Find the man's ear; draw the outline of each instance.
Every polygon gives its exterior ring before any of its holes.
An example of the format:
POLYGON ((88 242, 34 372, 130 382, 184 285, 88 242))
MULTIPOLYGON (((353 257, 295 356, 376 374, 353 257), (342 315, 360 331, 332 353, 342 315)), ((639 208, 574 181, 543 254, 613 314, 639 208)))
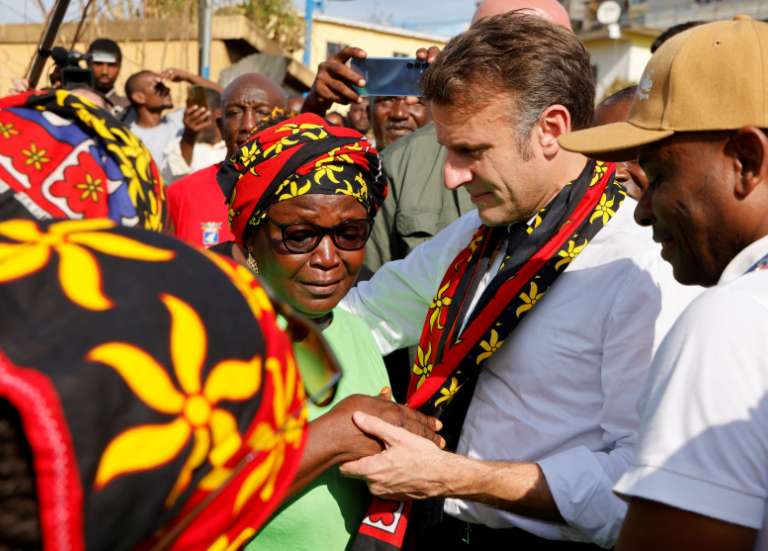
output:
POLYGON ((548 107, 541 113, 535 127, 534 135, 538 140, 543 153, 548 158, 552 157, 561 150, 557 139, 571 130, 571 117, 568 110, 564 105, 556 104, 548 107))
POLYGON ((727 150, 733 155, 736 165, 740 172, 735 191, 738 198, 745 198, 760 184, 768 181, 768 138, 762 130, 753 126, 748 126, 740 129, 733 134, 727 146, 727 150))
POLYGON ((134 104, 138 105, 142 105, 146 103, 146 96, 144 92, 138 91, 134 91, 129 99, 134 104))

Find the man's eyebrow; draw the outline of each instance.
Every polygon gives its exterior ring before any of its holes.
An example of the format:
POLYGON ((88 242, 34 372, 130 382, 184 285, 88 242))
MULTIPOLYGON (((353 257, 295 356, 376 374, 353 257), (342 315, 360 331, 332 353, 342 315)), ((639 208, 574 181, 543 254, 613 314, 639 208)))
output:
POLYGON ((443 146, 454 150, 468 150, 475 151, 482 150, 490 148, 494 144, 488 143, 473 143, 463 142, 459 141, 454 143, 442 143, 443 146))

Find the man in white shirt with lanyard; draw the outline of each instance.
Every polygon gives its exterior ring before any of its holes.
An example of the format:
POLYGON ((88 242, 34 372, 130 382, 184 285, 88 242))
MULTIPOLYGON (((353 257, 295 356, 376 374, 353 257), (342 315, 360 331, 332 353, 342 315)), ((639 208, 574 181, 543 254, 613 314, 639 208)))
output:
POLYGON ((662 256, 672 265, 677 281, 711 287, 699 296, 680 317, 656 353, 643 403, 640 440, 631 467, 616 484, 616 492, 629 498, 629 511, 617 550, 669 549, 726 550, 766 549, 766 502, 768 495, 768 270, 768 111, 768 25, 740 15, 733 20, 707 24, 686 31, 664 43, 649 62, 627 122, 572 134, 560 140, 564 147, 600 158, 627 159, 637 156, 651 183, 636 211, 637 222, 653 228, 654 238, 662 244, 662 256))
POLYGON ((556 139, 573 128, 586 128, 592 120, 594 84, 587 51, 572 33, 531 14, 515 12, 485 19, 451 41, 426 72, 423 85, 440 141, 448 149, 444 178, 449 188, 465 187, 477 207, 401 260, 385 264, 370 281, 361 283, 347 296, 346 307, 362 316, 370 326, 383 353, 405 346, 419 345, 407 403, 441 417, 450 454, 368 415, 354 414, 357 425, 388 443, 384 453, 343 466, 345 474, 366 478, 373 493, 391 501, 374 500, 353 549, 394 549, 413 541, 418 548, 495 549, 503 545, 525 549, 582 549, 613 546, 627 507, 610 489, 629 465, 637 430, 636 404, 654 348, 688 299, 659 257, 649 231, 632 222, 633 200, 613 181, 614 167, 562 150, 556 139), (393 500, 434 498, 422 503, 393 500))

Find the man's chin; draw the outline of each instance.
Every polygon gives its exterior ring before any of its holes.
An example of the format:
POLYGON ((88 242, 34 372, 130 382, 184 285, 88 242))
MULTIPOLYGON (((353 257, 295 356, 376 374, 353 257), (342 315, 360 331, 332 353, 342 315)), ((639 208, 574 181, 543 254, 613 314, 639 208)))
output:
POLYGON ((485 226, 503 226, 514 222, 514 220, 510 220, 508 215, 500 209, 494 206, 495 207, 478 207, 477 209, 479 217, 485 226))

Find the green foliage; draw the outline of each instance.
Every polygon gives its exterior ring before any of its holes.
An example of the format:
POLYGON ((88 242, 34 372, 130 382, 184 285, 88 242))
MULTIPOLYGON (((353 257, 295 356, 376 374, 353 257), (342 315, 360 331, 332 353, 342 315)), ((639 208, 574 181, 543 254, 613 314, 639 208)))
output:
MULTIPOLYGON (((301 47, 303 42, 303 20, 294 9, 291 0, 246 0, 236 4, 222 7, 216 10, 216 14, 242 14, 255 23, 267 37, 273 40, 289 51, 293 51, 301 47)), ((182 0, 159 0, 169 2, 180 1, 182 0)))

